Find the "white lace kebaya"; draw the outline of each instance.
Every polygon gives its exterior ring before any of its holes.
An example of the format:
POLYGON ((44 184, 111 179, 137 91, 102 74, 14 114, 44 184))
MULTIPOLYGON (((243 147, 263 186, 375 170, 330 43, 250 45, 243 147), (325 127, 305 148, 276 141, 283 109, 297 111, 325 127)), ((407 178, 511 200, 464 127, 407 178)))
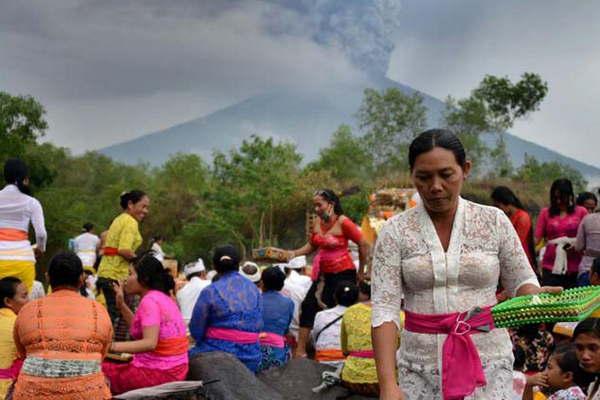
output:
MULTIPOLYGON (((395 322, 398 327, 401 297, 405 297, 405 310, 421 314, 445 314, 468 311, 476 307, 490 306, 496 303, 495 293, 499 282, 512 296, 525 284, 539 285, 510 220, 498 209, 477 204, 460 198, 454 221, 448 251, 444 251, 432 221, 422 205, 391 218, 380 231, 374 251, 372 278, 373 327, 377 327, 386 322, 395 322)), ((401 346, 397 355, 399 383, 408 400, 442 399, 441 376, 442 346, 447 335, 414 333, 403 330, 401 346)), ((488 333, 478 333, 471 337, 478 350, 488 385, 477 390, 466 399, 512 399, 512 346, 506 329, 495 329, 488 333)))

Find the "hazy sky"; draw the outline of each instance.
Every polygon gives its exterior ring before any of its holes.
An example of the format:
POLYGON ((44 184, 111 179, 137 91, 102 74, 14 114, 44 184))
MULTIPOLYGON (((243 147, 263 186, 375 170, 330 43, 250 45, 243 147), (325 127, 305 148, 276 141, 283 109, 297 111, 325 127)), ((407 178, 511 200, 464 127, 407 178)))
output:
POLYGON ((502 1, 460 0, 222 0, 216 1, 192 0, 0 0, 0 89, 15 94, 32 94, 45 105, 50 128, 46 139, 79 152, 122 141, 198 117, 275 86, 317 84, 334 80, 356 80, 361 70, 386 74, 391 78, 438 97, 465 96, 488 73, 516 78, 525 71, 537 72, 549 83, 550 92, 540 111, 513 129, 515 134, 599 167, 595 150, 600 147, 600 136, 594 133, 600 122, 600 3, 591 1, 509 0, 502 1))

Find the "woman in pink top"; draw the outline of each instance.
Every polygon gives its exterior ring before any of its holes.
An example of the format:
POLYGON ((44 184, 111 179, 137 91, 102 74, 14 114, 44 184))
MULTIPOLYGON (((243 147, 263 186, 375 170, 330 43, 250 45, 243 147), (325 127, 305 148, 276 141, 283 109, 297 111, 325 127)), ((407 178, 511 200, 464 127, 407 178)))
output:
POLYGON ((188 369, 188 343, 185 324, 179 308, 170 295, 174 287, 174 281, 172 277, 159 261, 151 255, 144 255, 130 272, 130 276, 124 286, 129 295, 139 294, 142 298, 134 316, 123 300, 123 289, 121 285, 115 284, 117 304, 124 318, 130 322, 130 331, 133 341, 125 342, 114 342, 109 350, 114 353, 134 353, 133 361, 127 364, 103 363, 103 370, 110 382, 111 392, 117 394, 136 389, 185 379, 188 369))
POLYGON ((582 255, 576 251, 574 245, 578 228, 583 218, 587 215, 587 211, 584 207, 576 206, 572 185, 568 179, 559 179, 553 182, 550 191, 550 207, 543 208, 538 218, 535 234, 538 245, 543 239, 547 243, 542 263, 542 284, 549 286, 561 286, 565 288, 576 287, 578 269, 582 255), (566 260, 566 263, 561 263, 561 260, 566 260))

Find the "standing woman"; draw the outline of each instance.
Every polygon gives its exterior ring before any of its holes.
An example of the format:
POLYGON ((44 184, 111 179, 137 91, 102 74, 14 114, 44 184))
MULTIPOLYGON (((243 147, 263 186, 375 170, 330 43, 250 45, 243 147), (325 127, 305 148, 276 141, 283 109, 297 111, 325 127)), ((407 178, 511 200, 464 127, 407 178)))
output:
POLYGON ((19 159, 8 159, 4 166, 4 177, 6 185, 0 192, 0 278, 11 276, 19 278, 25 285, 29 292, 32 288, 35 277, 35 260, 45 251, 47 236, 42 207, 38 200, 32 197, 29 188, 29 179, 27 166, 19 159), (33 225, 36 241, 34 250, 28 239, 29 225, 33 225))
POLYGON ((512 395, 512 345, 506 329, 494 329, 490 308, 497 303, 495 294, 499 280, 510 295, 522 295, 561 290, 558 288, 540 288, 517 234, 505 214, 498 209, 473 203, 460 197, 462 186, 471 169, 461 141, 451 131, 434 129, 422 133, 411 143, 408 156, 412 180, 422 200, 421 204, 389 219, 380 231, 374 254, 372 280, 372 312, 373 342, 381 399, 510 399, 512 395), (397 332, 400 328, 401 297, 404 297, 405 324, 401 334, 401 347, 396 361, 397 332), (398 361, 398 376, 393 372, 398 361))
POLYGON ((533 236, 533 227, 531 218, 518 198, 508 187, 502 186, 498 186, 493 191, 491 195, 494 205, 502 210, 509 218, 518 235, 524 250, 529 260, 532 267, 536 271, 535 252, 535 246, 533 236))
POLYGON ((542 281, 543 285, 561 286, 565 288, 571 288, 576 286, 578 271, 582 258, 582 254, 575 250, 575 244, 578 228, 582 220, 587 214, 587 210, 583 207, 576 205, 572 184, 568 179, 559 179, 553 182, 550 191, 550 206, 542 209, 538 218, 535 234, 536 244, 541 243, 543 239, 547 242, 546 249, 542 261, 542 281))
POLYGON ((136 257, 136 251, 142 243, 142 237, 139 230, 139 224, 148 215, 150 201, 148 196, 143 191, 133 190, 120 195, 120 205, 123 212, 113 220, 108 231, 103 249, 103 254, 98 271, 97 289, 103 293, 108 311, 114 327, 120 315, 116 302, 113 285, 128 278, 130 264, 136 257))
MULTIPOLYGON (((368 243, 363 237, 361 231, 351 219, 343 215, 343 210, 339 198, 332 190, 325 189, 316 191, 313 198, 314 211, 317 215, 311 234, 309 242, 299 249, 290 251, 289 259, 318 251, 320 273, 324 281, 324 286, 321 300, 329 308, 336 306, 334 293, 338 283, 362 281, 365 277, 365 268, 368 261, 370 247, 368 243), (359 264, 358 275, 348 247, 349 240, 359 245, 359 264)), ((316 295, 319 278, 311 286, 301 307, 299 336, 295 357, 306 357, 306 345, 313 327, 316 314, 321 310, 316 295)))

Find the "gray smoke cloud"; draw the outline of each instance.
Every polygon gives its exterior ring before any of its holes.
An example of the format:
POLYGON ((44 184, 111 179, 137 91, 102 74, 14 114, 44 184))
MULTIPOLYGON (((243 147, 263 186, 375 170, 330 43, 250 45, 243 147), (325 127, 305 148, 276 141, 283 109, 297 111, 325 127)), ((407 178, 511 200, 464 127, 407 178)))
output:
POLYGON ((376 75, 386 75, 394 45, 391 39, 394 31, 397 27, 401 10, 400 0, 264 0, 277 6, 265 13, 265 27, 270 34, 277 35, 306 35, 319 45, 340 50, 345 54, 352 64, 361 70, 376 75))

